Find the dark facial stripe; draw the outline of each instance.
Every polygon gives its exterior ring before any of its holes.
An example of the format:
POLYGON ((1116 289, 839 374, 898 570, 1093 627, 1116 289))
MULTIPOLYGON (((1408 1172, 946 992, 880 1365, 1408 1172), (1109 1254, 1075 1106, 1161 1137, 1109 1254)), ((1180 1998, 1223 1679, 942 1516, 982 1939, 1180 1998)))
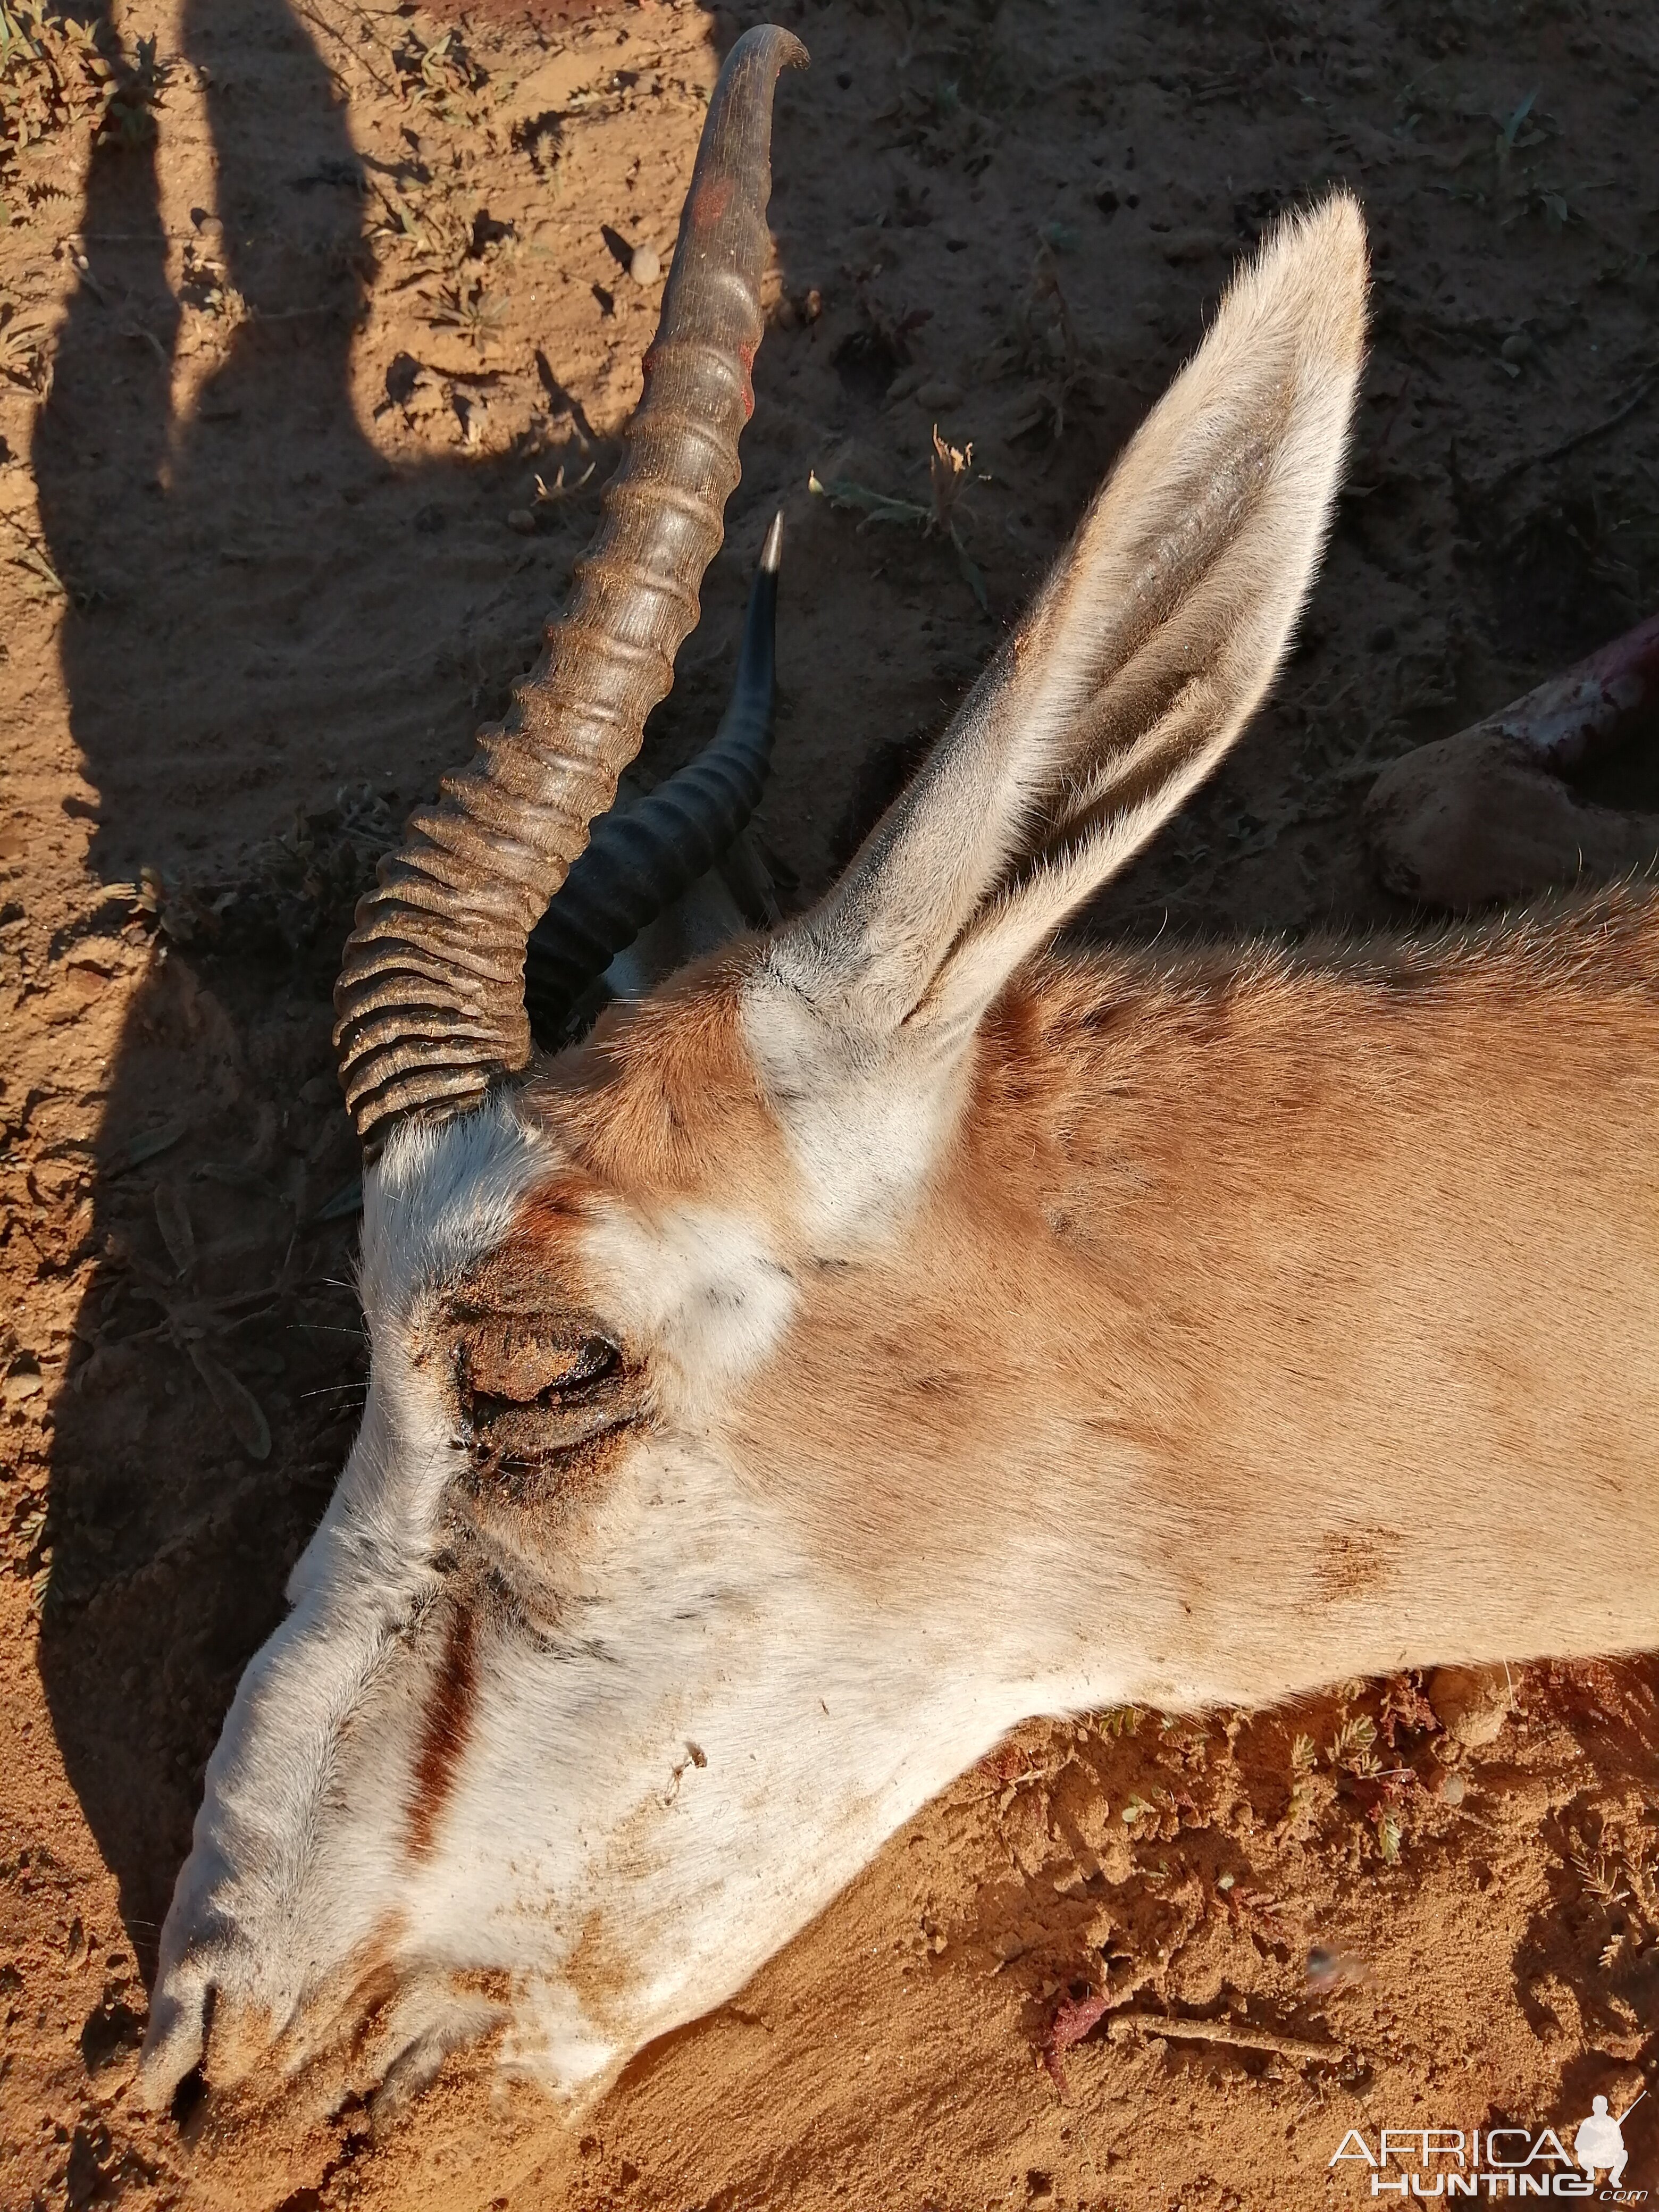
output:
POLYGON ((442 1658, 431 1686, 421 1729, 409 1814, 409 1848, 412 1857, 425 1857, 433 1847, 436 1825, 448 1796, 470 1728, 475 1695, 475 1612, 465 1603, 452 1614, 442 1658))

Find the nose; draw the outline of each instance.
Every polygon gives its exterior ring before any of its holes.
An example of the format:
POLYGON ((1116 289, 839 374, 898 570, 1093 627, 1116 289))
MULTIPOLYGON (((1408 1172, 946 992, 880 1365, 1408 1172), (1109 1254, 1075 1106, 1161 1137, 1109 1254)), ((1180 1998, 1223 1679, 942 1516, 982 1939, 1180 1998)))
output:
POLYGON ((138 2100, 151 2111, 161 2111, 170 2103, 179 2085, 204 2058, 216 1984, 188 1958, 161 1971, 152 1994, 149 2021, 135 2087, 138 2100))
POLYGON ((235 1943, 210 1956, 185 1956, 165 1966, 153 1993, 149 2022, 135 2087, 137 2098, 153 2112, 173 2109, 190 2148, 192 2202, 207 2212, 247 2212, 247 2206, 294 2201, 294 2185, 316 2179, 343 2147, 326 2123, 337 2098, 295 2099, 291 2084, 275 2064, 264 2013, 244 1990, 246 1947, 235 1943))
POLYGON ((191 2072, 200 2068, 211 2104, 220 2111, 262 2109, 268 2102, 326 2105, 337 2091, 366 2090, 398 2054, 403 2009, 410 1985, 387 1955, 347 1956, 307 1986, 297 1975, 294 1948, 210 1909, 199 1916, 168 1919, 136 2084, 137 2095, 150 2111, 165 2110, 191 2072))
POLYGON ((150 2014, 136 2081, 136 2093, 149 2110, 163 2111, 193 2070, 200 2069, 216 2101, 229 2093, 253 2094, 256 2100, 276 2088, 276 2076, 292 2071, 291 2053, 280 2066, 276 2062, 283 2038, 254 1969, 253 1955, 247 1944, 220 1937, 162 1964, 151 1998, 150 2014))
POLYGON ((162 1931, 160 1960, 136 2084, 138 2097, 152 2110, 164 2109, 192 2069, 210 2068, 215 2089, 234 2087, 259 2068, 271 2039, 270 2008, 257 1969, 256 1950, 246 1930, 228 1918, 220 1898, 209 1892, 191 1900, 177 1897, 162 1931))

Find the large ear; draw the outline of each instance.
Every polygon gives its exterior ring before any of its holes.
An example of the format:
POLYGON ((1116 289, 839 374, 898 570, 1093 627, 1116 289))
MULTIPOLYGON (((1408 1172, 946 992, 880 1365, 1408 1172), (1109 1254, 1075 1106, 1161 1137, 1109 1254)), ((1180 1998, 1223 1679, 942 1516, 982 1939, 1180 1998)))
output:
POLYGON ((824 900, 773 940, 774 972, 823 1016, 875 1039, 902 1024, 933 1026, 939 1043, 971 1028, 1021 961, 1140 848, 1216 763, 1257 705, 1274 672, 1316 569, 1336 490, 1363 356, 1367 263, 1363 222, 1353 199, 1341 193, 1282 225, 1231 286, 1206 341, 1129 445, 1018 632, 999 654, 921 769, 824 900))

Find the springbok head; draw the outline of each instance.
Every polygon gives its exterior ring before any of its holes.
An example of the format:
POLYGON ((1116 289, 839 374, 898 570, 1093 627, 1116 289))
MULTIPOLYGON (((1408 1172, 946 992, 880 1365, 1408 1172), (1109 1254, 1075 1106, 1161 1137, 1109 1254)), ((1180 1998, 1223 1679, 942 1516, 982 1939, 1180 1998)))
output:
MULTIPOLYGON (((751 405, 775 79, 805 53, 787 32, 763 27, 734 46, 712 100, 642 397, 593 546, 540 662, 361 905, 337 995, 342 1077, 368 1158, 361 1267, 373 1367, 362 1428, 326 1515, 291 1577, 289 1615, 248 1667, 225 1725, 165 1930, 142 2079, 156 2102, 199 2065, 210 2089, 397 2092, 470 2039, 562 2093, 593 2092, 648 2039, 723 2000, 846 1882, 890 1832, 1020 1717, 1117 1686, 1109 1620, 1088 1656, 1059 1649, 1009 1592, 1065 1580, 1079 1536, 1036 1509, 1073 1391, 1109 1388, 1067 1357, 1065 1319, 1026 1305, 1012 1249, 1022 1170, 1017 1135, 962 1168, 978 1116, 1019 1113, 1021 1036, 1010 981, 1213 767, 1269 683, 1315 568, 1340 467, 1364 339, 1364 231, 1346 198, 1286 223, 1231 289, 1204 346, 1127 448, 1032 609, 836 887, 804 916, 695 964, 554 1059, 533 1060, 523 1002, 526 939, 605 808, 693 623, 751 405)), ((1106 1465, 1129 1449, 1103 1418, 1087 1430, 1106 1465)))

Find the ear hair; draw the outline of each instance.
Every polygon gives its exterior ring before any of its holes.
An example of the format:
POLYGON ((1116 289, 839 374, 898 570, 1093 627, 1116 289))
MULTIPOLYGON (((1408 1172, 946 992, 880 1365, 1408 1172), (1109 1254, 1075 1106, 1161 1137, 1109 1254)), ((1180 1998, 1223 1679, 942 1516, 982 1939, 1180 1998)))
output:
POLYGON ((1023 959, 1137 852, 1221 758, 1271 682, 1315 572, 1331 514, 1363 359, 1366 258, 1363 220, 1352 198, 1340 193, 1282 224, 1229 289, 1206 341, 1130 443, 1020 628, 975 688, 929 759, 822 903, 773 941, 774 972, 828 1017, 872 1036, 903 1024, 939 1024, 940 1038, 969 1030, 1023 959))

